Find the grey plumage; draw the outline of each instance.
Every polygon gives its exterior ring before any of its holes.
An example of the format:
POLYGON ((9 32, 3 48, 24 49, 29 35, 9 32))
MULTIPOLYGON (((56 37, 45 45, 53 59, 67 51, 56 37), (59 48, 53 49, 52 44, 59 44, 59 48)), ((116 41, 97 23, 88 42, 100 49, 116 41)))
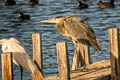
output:
POLYGON ((59 32, 64 36, 69 38, 72 39, 73 42, 76 47, 77 42, 78 43, 81 43, 89 46, 93 48, 95 49, 93 50, 101 51, 102 49, 96 38, 95 34, 92 28, 90 27, 89 26, 87 22, 81 19, 74 16, 70 16, 72 15, 68 16, 60 17, 55 17, 55 18, 48 20, 44 20, 40 22, 43 22, 56 23, 56 27, 58 31, 59 32))
MULTIPOLYGON (((23 68, 24 68, 29 72, 33 74, 34 74, 35 71, 39 69, 37 67, 27 53, 25 49, 20 43, 17 39, 13 38, 9 38, 11 39, 2 39, 0 40, 0 44, 2 44, 2 52, 5 52, 3 53, 8 52, 12 52, 12 58, 14 63, 18 66, 20 66, 21 70, 23 66, 23 68)), ((22 70, 21 72, 21 80, 22 80, 22 70)))

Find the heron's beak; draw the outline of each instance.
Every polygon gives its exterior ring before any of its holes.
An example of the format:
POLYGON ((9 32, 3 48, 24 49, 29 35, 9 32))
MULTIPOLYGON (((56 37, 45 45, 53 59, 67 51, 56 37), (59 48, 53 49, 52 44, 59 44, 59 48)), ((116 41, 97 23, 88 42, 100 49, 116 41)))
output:
POLYGON ((56 23, 58 22, 54 19, 51 19, 47 20, 43 20, 39 22, 51 23, 56 23))
POLYGON ((0 42, 0 44, 3 44, 4 43, 1 39, 0 42))

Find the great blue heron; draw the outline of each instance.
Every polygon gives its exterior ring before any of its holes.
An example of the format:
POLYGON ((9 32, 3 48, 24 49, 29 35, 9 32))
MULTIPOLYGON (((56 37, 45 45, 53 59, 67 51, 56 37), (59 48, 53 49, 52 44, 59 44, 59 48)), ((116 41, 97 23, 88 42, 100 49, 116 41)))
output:
POLYGON ((100 8, 114 8, 114 0, 109 1, 111 2, 105 2, 99 1, 98 6, 100 8))
POLYGON ((2 44, 2 52, 5 52, 3 53, 8 52, 12 52, 13 61, 16 65, 20 66, 21 72, 21 80, 22 80, 22 74, 23 70, 22 67, 26 69, 27 69, 27 71, 31 72, 29 73, 34 73, 38 68, 37 67, 33 62, 27 53, 24 48, 20 43, 19 41, 14 38, 9 38, 11 39, 2 39, 0 40, 0 44, 2 44))
POLYGON ((62 17, 63 16, 53 17, 55 18, 48 20, 44 20, 40 22, 55 23, 56 23, 56 27, 58 31, 59 32, 64 36, 69 38, 70 40, 71 38, 74 44, 76 49, 78 48, 76 47, 80 48, 79 47, 78 45, 77 47, 77 43, 81 43, 89 46, 93 48, 95 49, 93 50, 101 51, 102 49, 96 38, 95 34, 92 28, 88 26, 88 23, 81 19, 71 15, 70 16, 66 16, 62 17))

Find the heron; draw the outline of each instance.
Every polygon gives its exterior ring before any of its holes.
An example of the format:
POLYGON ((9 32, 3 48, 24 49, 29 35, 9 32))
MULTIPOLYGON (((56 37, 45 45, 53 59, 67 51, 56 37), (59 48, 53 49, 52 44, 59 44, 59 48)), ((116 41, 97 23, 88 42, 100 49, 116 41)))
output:
POLYGON ((114 8, 114 2, 116 1, 112 0, 109 2, 105 2, 99 1, 98 6, 100 8, 114 8))
POLYGON ((23 68, 24 68, 29 72, 33 74, 34 74, 34 72, 38 69, 36 65, 35 63, 34 65, 34 63, 27 53, 25 49, 21 44, 16 38, 11 38, 7 39, 0 39, 0 43, 2 46, 2 51, 3 53, 10 52, 12 53, 12 57, 13 63, 20 67, 21 71, 21 80, 22 80, 22 78, 23 68))
POLYGON ((58 16, 48 20, 41 20, 41 22, 50 23, 56 23, 56 27, 59 33, 68 38, 72 40, 76 49, 81 47, 77 46, 78 43, 82 43, 83 44, 91 47, 95 50, 98 51, 102 51, 102 49, 99 43, 93 30, 88 24, 88 22, 84 21, 84 20, 71 15, 67 15, 69 16, 58 16))

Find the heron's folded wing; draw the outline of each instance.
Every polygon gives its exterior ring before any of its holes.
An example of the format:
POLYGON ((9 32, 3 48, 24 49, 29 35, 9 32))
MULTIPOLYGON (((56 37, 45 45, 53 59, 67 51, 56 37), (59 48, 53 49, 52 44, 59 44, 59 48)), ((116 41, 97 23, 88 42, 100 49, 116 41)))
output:
POLYGON ((88 37, 95 38, 97 37, 95 35, 93 29, 91 29, 88 25, 88 23, 78 18, 74 17, 71 19, 67 19, 69 20, 64 21, 65 31, 66 29, 66 34, 67 34, 74 38, 79 39, 88 39, 88 37))
POLYGON ((36 72, 34 71, 38 69, 34 63, 31 59, 27 54, 27 53, 14 52, 12 55, 14 60, 21 66, 27 70, 32 73, 36 72))

